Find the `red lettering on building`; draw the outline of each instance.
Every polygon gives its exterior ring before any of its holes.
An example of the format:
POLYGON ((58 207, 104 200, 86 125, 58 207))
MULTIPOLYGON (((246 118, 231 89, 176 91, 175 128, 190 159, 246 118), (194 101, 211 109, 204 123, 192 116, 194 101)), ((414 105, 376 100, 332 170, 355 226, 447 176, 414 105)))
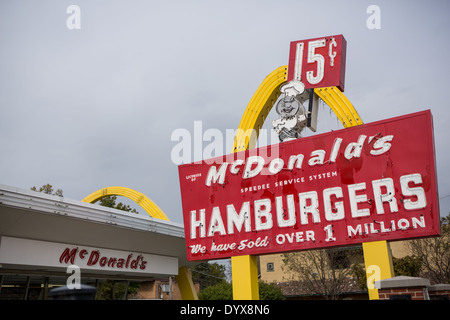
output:
POLYGON ((59 259, 59 263, 70 264, 76 264, 76 260, 77 256, 82 260, 86 260, 87 257, 86 265, 91 267, 94 266, 122 269, 143 270, 147 267, 147 262, 141 254, 137 258, 133 259, 133 254, 129 254, 126 259, 122 258, 114 257, 102 256, 99 250, 92 250, 89 254, 89 251, 85 249, 78 251, 78 248, 72 248, 67 247, 64 250, 59 259))
POLYGON ((75 248, 71 250, 68 248, 67 247, 61 255, 59 261, 61 263, 66 263, 66 264, 70 262, 70 264, 74 264, 75 259, 78 248, 75 248))

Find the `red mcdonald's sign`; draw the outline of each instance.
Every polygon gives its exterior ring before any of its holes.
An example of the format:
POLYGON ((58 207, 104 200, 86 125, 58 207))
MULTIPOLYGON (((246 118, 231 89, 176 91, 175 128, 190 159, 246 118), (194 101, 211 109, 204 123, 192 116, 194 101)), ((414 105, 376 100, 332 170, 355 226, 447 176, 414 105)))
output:
POLYGON ((439 235, 439 208, 435 167, 432 113, 428 110, 407 115, 246 151, 203 161, 179 166, 179 173, 188 260, 219 259, 237 255, 254 255, 351 245, 369 241, 386 240, 396 240, 439 235))

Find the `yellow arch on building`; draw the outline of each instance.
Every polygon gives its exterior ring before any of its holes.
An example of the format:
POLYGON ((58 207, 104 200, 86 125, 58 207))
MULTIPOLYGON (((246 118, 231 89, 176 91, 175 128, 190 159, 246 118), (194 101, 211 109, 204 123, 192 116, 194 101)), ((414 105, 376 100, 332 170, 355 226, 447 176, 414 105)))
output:
MULTIPOLYGON (((135 202, 139 205, 152 217, 168 221, 170 221, 166 215, 156 204, 143 194, 130 188, 115 186, 97 190, 84 198, 82 201, 89 203, 94 203, 104 197, 114 195, 127 197, 135 202)), ((175 276, 178 283, 181 295, 183 300, 198 300, 198 296, 189 270, 186 266, 181 266, 178 271, 178 275, 175 276)))
POLYGON ((87 196, 82 200, 83 202, 94 203, 104 197, 113 195, 126 197, 132 200, 142 207, 150 216, 156 218, 164 220, 169 221, 169 220, 165 213, 151 200, 143 194, 139 192, 129 188, 116 186, 104 188, 96 191, 87 196))

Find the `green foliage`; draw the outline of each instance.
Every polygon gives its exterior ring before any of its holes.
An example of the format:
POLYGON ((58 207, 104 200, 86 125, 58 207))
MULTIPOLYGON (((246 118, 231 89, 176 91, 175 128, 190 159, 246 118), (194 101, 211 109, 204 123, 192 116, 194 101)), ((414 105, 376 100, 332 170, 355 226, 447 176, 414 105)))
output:
MULTIPOLYGON (((126 288, 126 282, 120 282, 112 280, 108 280, 102 284, 98 294, 100 300, 122 300, 124 296, 126 288)), ((140 282, 130 282, 128 288, 127 294, 131 294, 136 292, 140 286, 140 282)))
POLYGON ((396 277, 397 276, 405 276, 418 277, 420 274, 422 267, 422 262, 420 258, 413 256, 409 256, 409 255, 402 258, 393 258, 394 272, 396 277))
POLYGON ((204 262, 199 264, 192 268, 192 276, 193 282, 196 282, 200 284, 200 291, 210 286, 213 286, 220 283, 226 279, 225 273, 226 267, 223 265, 216 263, 212 263, 204 262))
POLYGON ((351 271, 352 275, 356 278, 360 289, 365 291, 368 290, 367 285, 367 281, 366 272, 364 266, 361 264, 354 264, 351 269, 351 271))
POLYGON ((114 196, 107 196, 102 198, 98 201, 98 205, 99 204, 102 206, 113 208, 121 210, 138 214, 138 212, 136 209, 132 208, 128 205, 126 205, 120 202, 117 204, 116 205, 117 196, 113 195, 114 196))
POLYGON ((281 288, 275 285, 277 284, 273 283, 268 283, 261 281, 259 283, 259 288, 260 300, 285 300, 285 298, 283 295, 281 288))
POLYGON ((53 186, 49 184, 47 184, 40 187, 39 190, 34 186, 30 188, 30 190, 38 192, 41 192, 46 194, 55 195, 62 197, 63 197, 63 193, 62 189, 57 189, 54 193, 53 186))
MULTIPOLYGON (((406 256, 402 258, 397 258, 393 257, 394 275, 397 276, 408 276, 415 277, 419 276, 422 268, 422 263, 420 258, 413 256, 406 256)), ((356 264, 352 266, 352 275, 357 279, 359 286, 361 290, 367 290, 367 281, 366 272, 363 264, 356 264)))
POLYGON ((232 285, 224 280, 214 285, 208 287, 204 289, 199 292, 198 296, 200 300, 232 300, 233 298, 232 289, 232 285))
MULTIPOLYGON (((225 281, 221 282, 216 284, 208 287, 200 291, 198 295, 200 300, 233 300, 232 284, 225 281)), ((284 300, 285 298, 282 293, 281 288, 277 287, 274 283, 268 283, 260 281, 259 284, 259 290, 260 300, 284 300)))

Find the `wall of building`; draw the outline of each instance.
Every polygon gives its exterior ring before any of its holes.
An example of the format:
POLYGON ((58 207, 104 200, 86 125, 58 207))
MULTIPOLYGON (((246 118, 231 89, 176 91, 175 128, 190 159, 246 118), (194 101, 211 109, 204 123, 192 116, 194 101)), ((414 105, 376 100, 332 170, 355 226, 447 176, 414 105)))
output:
MULTIPOLYGON (((294 274, 282 270, 283 263, 283 259, 282 254, 273 254, 269 255, 259 256, 260 262, 260 268, 261 280, 271 283, 272 282, 283 282, 291 280, 294 274)), ((407 245, 407 241, 398 241, 394 242, 389 242, 393 258, 401 258, 408 255, 411 255, 407 245)))
POLYGON ((273 254, 271 255, 265 255, 259 257, 260 264, 260 268, 261 280, 269 283, 274 282, 283 282, 288 281, 292 279, 293 274, 286 272, 282 270, 283 262, 283 254, 273 254))
POLYGON ((444 284, 430 285, 430 281, 428 279, 416 277, 399 276, 394 278, 380 280, 375 282, 375 287, 378 287, 379 300, 450 300, 450 284, 444 284))
MULTIPOLYGON (((161 280, 146 281, 141 283, 140 287, 133 299, 146 299, 169 300, 182 300, 182 298, 177 282, 173 279, 171 288, 172 292, 172 298, 170 292, 170 281, 167 279, 159 279, 161 280)), ((199 284, 194 284, 198 293, 199 290, 199 284)))

